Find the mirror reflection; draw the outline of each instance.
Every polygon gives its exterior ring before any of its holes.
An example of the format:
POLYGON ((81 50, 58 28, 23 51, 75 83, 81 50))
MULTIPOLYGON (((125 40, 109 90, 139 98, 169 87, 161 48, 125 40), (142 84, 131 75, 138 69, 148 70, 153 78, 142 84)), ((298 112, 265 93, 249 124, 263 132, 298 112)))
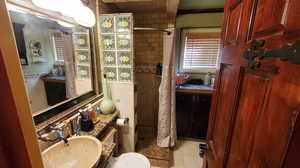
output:
POLYGON ((26 85, 28 95, 30 102, 33 115, 39 114, 42 111, 50 107, 66 100, 80 96, 93 90, 93 86, 91 70, 91 54, 89 29, 77 26, 73 27, 66 27, 61 23, 45 17, 21 11, 11 10, 9 11, 17 45, 26 85))

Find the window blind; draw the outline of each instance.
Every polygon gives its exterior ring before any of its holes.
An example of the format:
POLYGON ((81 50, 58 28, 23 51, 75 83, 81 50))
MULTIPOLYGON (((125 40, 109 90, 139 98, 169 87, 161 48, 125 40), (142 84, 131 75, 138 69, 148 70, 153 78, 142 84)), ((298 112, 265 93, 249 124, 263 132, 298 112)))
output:
POLYGON ((64 61, 64 57, 65 53, 64 48, 64 41, 63 36, 61 32, 53 32, 52 35, 54 49, 55 55, 55 61, 64 61))
POLYGON ((185 42, 183 64, 183 69, 187 70, 189 69, 194 70, 192 69, 212 68, 216 68, 220 47, 220 33, 188 33, 187 31, 185 38, 185 42))

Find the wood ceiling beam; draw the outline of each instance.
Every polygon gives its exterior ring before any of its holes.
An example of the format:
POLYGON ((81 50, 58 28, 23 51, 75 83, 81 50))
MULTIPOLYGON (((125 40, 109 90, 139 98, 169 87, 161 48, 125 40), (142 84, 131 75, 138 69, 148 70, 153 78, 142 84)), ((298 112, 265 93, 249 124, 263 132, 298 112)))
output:
POLYGON ((219 13, 224 12, 224 8, 213 8, 211 9, 200 9, 184 10, 179 10, 177 11, 177 15, 190 14, 206 13, 219 13))

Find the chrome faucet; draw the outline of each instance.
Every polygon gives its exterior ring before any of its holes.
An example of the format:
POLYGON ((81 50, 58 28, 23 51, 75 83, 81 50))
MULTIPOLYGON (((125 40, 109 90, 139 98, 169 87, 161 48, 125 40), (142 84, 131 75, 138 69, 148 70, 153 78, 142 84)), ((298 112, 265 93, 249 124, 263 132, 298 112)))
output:
POLYGON ((56 135, 56 138, 48 138, 49 133, 44 134, 40 135, 38 132, 38 139, 39 139, 45 142, 55 142, 63 140, 65 145, 67 146, 69 145, 67 137, 66 138, 63 134, 62 128, 59 128, 50 126, 49 128, 50 132, 51 132, 55 131, 56 135))
POLYGON ((67 137, 64 137, 63 134, 62 130, 56 130, 57 137, 59 141, 63 140, 65 145, 68 146, 69 146, 68 140, 67 137))

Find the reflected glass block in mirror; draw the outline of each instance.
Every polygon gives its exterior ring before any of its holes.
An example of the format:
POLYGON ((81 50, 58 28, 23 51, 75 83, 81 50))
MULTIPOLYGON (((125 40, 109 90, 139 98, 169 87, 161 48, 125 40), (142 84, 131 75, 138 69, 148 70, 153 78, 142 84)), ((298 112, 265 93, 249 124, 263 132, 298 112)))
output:
POLYGON ((101 29, 100 28, 101 32, 102 33, 114 33, 114 17, 112 16, 103 16, 101 17, 100 18, 100 24, 99 22, 101 29))
POLYGON ((77 34, 89 34, 89 29, 83 28, 85 27, 75 26, 77 27, 73 27, 73 32, 77 34))
POLYGON ((77 79, 81 80, 90 79, 90 66, 78 65, 77 66, 77 79))
POLYGON ((130 50, 131 48, 131 42, 130 35, 124 34, 118 34, 117 37, 117 49, 120 50, 130 50))
POLYGON ((116 65, 116 52, 114 51, 104 51, 103 54, 103 59, 104 65, 108 65, 113 66, 111 65, 116 65))
POLYGON ((118 69, 119 75, 118 74, 119 78, 119 81, 123 82, 127 82, 131 81, 132 75, 131 68, 120 68, 118 69))
POLYGON ((119 51, 117 55, 118 55, 118 65, 121 66, 131 66, 132 60, 131 52, 129 51, 119 51))
POLYGON ((74 33, 73 36, 76 50, 77 49, 84 49, 88 50, 90 47, 89 40, 89 36, 86 34, 80 34, 74 33))
POLYGON ((85 64, 89 65, 90 63, 90 52, 87 50, 76 50, 75 53, 76 62, 79 64, 85 64))
POLYGON ((116 16, 116 28, 118 33, 129 33, 131 28, 131 17, 129 16, 119 15, 121 16, 116 16))
POLYGON ((110 80, 111 81, 116 81, 117 79, 117 68, 109 67, 104 67, 104 72, 102 73, 106 74, 106 79, 110 80))
POLYGON ((105 50, 114 50, 115 48, 115 39, 114 35, 102 35, 101 40, 102 38, 102 48, 105 50))

